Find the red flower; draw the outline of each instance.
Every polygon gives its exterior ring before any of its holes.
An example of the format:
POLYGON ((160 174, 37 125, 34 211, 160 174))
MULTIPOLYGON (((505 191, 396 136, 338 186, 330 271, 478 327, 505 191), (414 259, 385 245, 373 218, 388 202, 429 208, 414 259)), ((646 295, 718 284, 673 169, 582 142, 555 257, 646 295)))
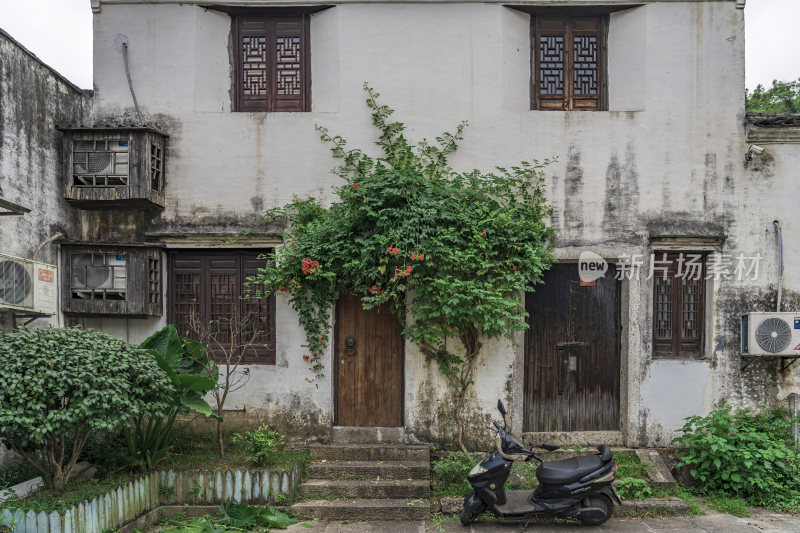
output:
POLYGON ((512 265, 512 270, 516 271, 517 269, 518 268, 514 265, 513 267, 512 265))
POLYGON ((405 276, 409 276, 411 273, 413 269, 413 267, 411 266, 407 266, 404 273, 405 276))
POLYGON ((399 249, 397 247, 391 246, 387 248, 387 253, 392 253, 390 254, 396 255, 399 253, 399 249))
POLYGON ((318 261, 311 260, 310 258, 304 258, 301 267, 304 274, 307 275, 313 274, 319 265, 318 261))
POLYGON ((354 183, 356 184, 353 184, 353 187, 356 191, 358 188, 358 183, 354 183))
POLYGON ((419 262, 420 261, 424 261, 424 255, 420 254, 418 257, 419 262))
POLYGON ((417 258, 417 254, 413 253, 415 254, 411 254, 410 259, 412 260, 416 260, 417 258))
POLYGON ((303 356, 303 360, 307 362, 310 361, 310 356, 308 354, 304 354, 303 356))
POLYGON ((487 233, 484 229, 482 232, 482 236, 483 234, 484 236, 488 234, 487 233))

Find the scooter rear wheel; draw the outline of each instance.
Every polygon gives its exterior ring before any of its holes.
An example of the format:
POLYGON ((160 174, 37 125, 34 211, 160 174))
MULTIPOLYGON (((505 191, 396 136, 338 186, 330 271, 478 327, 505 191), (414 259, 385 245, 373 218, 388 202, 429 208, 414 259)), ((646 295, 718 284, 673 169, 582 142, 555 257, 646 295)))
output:
POLYGON ((579 521, 584 525, 600 525, 604 523, 613 516, 614 508, 613 503, 609 497, 603 494, 596 494, 588 497, 589 503, 588 507, 593 507, 602 509, 605 511, 605 515, 602 519, 598 519, 581 516, 579 516, 579 521))
POLYGON ((480 513, 470 513, 467 509, 463 509, 460 515, 460 521, 463 526, 467 526, 473 522, 479 517, 480 513))

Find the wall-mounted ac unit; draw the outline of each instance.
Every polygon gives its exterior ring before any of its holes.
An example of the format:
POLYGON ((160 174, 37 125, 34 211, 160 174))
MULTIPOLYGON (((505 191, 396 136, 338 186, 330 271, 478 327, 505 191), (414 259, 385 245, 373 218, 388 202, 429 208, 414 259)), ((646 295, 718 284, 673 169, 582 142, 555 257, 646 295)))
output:
POLYGON ((34 314, 49 315, 55 314, 57 309, 57 288, 58 278, 56 266, 3 254, 0 254, 0 309, 10 309, 34 314))
POLYGON ((741 332, 742 346, 742 356, 749 356, 800 357, 800 312, 752 312, 742 316, 742 328, 741 332))

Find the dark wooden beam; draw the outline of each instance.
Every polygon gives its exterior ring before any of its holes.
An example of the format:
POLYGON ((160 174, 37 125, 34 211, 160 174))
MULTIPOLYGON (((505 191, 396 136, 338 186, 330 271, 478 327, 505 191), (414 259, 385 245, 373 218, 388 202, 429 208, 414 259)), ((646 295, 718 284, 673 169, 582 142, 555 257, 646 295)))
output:
POLYGON ((0 216, 19 215, 23 215, 27 213, 31 210, 22 206, 8 201, 0 198, 0 216))

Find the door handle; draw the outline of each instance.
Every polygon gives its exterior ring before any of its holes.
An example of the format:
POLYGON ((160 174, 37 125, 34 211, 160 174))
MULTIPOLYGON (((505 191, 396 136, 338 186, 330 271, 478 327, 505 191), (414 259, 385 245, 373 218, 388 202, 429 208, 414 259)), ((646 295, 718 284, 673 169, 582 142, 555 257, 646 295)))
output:
POLYGON ((345 350, 348 355, 355 355, 356 350, 358 343, 357 338, 353 335, 347 335, 344 340, 345 350))

